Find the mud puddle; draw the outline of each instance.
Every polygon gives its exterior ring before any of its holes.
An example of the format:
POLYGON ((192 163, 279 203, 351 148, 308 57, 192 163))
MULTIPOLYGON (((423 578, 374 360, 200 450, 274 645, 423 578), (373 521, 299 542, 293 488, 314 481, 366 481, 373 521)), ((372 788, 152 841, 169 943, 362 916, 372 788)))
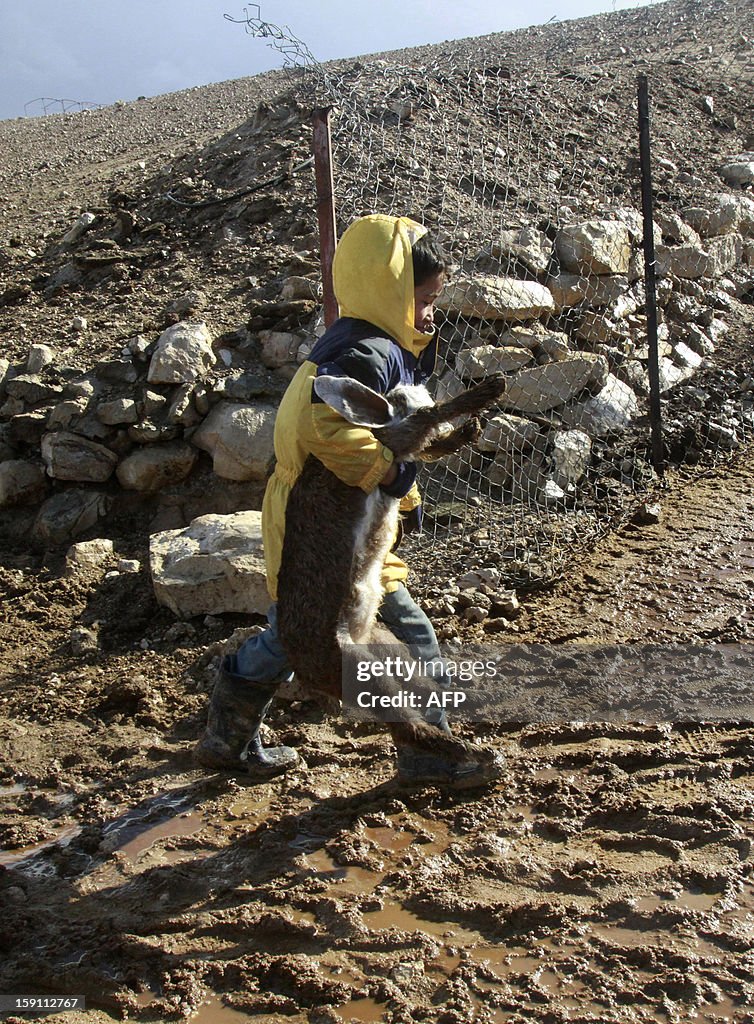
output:
POLYGON ((32 866, 31 862, 39 855, 55 847, 63 849, 81 832, 81 828, 73 825, 59 829, 55 835, 47 839, 30 845, 8 850, 0 850, 0 866, 7 868, 15 867, 30 870, 32 866))
POLYGON ((160 794, 135 810, 128 810, 119 817, 107 823, 104 829, 100 849, 105 852, 118 851, 121 856, 135 863, 146 853, 158 846, 162 849, 164 861, 169 862, 180 855, 174 848, 174 841, 182 837, 193 835, 201 829, 204 823, 201 816, 190 809, 190 798, 185 796, 172 796, 167 793, 160 794))

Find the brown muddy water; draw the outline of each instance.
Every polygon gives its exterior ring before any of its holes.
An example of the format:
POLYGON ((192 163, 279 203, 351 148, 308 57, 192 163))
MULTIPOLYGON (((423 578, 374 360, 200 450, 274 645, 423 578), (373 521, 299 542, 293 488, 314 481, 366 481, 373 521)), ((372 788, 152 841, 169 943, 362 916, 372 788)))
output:
MULTIPOLYGON (((87 1013, 49 1016, 50 1023, 187 1020, 195 1024, 239 1024, 243 1020, 316 1024, 440 1022, 444 1024, 655 1024, 754 1022, 754 730, 745 719, 714 715, 716 677, 706 692, 710 718, 603 722, 578 719, 460 726, 464 735, 495 746, 507 760, 503 778, 487 791, 448 795, 435 788, 404 790, 394 782, 389 740, 372 726, 345 722, 303 702, 279 707, 270 719, 277 737, 298 747, 305 763, 286 777, 260 786, 196 770, 189 754, 205 713, 206 693, 189 688, 202 657, 189 645, 181 652, 105 656, 87 666, 48 655, 56 678, 41 696, 40 664, 24 649, 29 671, 13 689, 3 687, 0 886, 1 991, 87 995, 87 1013)), ((707 665, 734 664, 744 690, 750 661, 754 559, 752 472, 743 458, 702 481, 679 481, 663 495, 661 524, 640 529, 630 524, 589 556, 574 575, 549 593, 524 597, 524 613, 500 647, 537 643, 598 645, 679 644, 680 656, 663 665, 664 699, 703 679, 707 665)))

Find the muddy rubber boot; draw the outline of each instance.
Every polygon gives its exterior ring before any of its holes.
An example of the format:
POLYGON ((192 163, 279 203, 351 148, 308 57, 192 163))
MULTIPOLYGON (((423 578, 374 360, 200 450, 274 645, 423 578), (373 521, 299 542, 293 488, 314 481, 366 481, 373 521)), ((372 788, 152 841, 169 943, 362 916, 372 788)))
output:
POLYGON ((491 783, 500 777, 503 767, 503 759, 494 751, 466 743, 467 755, 460 759, 450 759, 442 755, 408 745, 397 747, 397 772, 399 782, 403 785, 434 785, 455 790, 466 789, 491 783))
POLYGON ((252 778, 265 779, 282 773, 297 764, 299 759, 296 751, 286 746, 264 748, 258 733, 279 683, 260 683, 232 673, 232 659, 226 657, 222 663, 209 706, 207 726, 204 735, 193 751, 195 760, 206 767, 243 773, 252 778))

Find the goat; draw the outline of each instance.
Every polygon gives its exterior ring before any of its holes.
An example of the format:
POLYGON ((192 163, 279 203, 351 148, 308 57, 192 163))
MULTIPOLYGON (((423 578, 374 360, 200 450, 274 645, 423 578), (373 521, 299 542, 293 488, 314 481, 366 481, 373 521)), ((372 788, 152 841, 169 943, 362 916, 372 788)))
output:
MULTIPOLYGON (((349 644, 385 643, 385 631, 377 629, 376 620, 382 597, 381 568, 396 534, 400 502, 377 487, 369 494, 340 480, 314 456, 309 455, 288 497, 284 542, 278 580, 278 633, 298 682, 304 690, 341 699, 344 654, 349 644)), ((384 397, 349 377, 314 377, 313 388, 318 396, 351 423, 369 428, 380 442, 392 451, 396 462, 449 454, 477 438, 480 429, 477 414, 493 405, 506 387, 503 375, 496 375, 436 406, 424 387, 400 385, 384 397), (465 422, 451 430, 451 423, 462 418, 465 422)), ((469 759, 471 746, 407 711, 401 720, 387 724, 397 748, 409 746, 460 762, 469 759)), ((474 746, 474 757, 494 759, 493 753, 474 746)), ((384 692, 394 692, 395 684, 382 678, 384 692)))

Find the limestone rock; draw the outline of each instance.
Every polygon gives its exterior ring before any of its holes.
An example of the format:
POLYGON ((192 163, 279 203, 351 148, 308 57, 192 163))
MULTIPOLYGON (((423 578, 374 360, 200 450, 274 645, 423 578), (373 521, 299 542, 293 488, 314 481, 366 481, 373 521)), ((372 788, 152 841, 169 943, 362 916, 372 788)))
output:
POLYGON ((134 442, 145 445, 172 441, 178 436, 180 429, 178 425, 155 422, 146 418, 139 423, 128 426, 128 437, 134 442))
POLYGON ((96 416, 103 424, 115 426, 135 423, 139 419, 135 400, 123 397, 107 402, 100 403, 96 410, 96 416))
POLYGON ((574 331, 576 338, 591 345, 609 344, 616 338, 621 336, 622 332, 614 320, 607 316, 590 311, 586 311, 579 321, 574 331))
POLYGON ((695 230, 702 239, 717 236, 737 229, 741 219, 741 213, 736 197, 725 195, 714 196, 704 207, 692 207, 681 210, 682 219, 695 230))
POLYGON ((98 629, 94 628, 79 626, 72 629, 70 635, 70 642, 71 652, 77 656, 91 655, 99 649, 98 629))
POLYGON ((41 506, 33 527, 32 536, 36 542, 49 546, 58 546, 89 530, 107 513, 109 502, 105 495, 98 492, 73 488, 69 488, 48 498, 41 506))
POLYGON ((521 370, 511 380, 499 403, 505 408, 522 413, 540 414, 570 401, 581 391, 600 387, 607 381, 608 367, 604 357, 589 353, 578 353, 567 359, 521 370))
POLYGON ((630 387, 610 373, 604 387, 595 395, 583 402, 572 403, 561 412, 561 419, 565 427, 583 430, 592 437, 626 430, 639 413, 639 403, 637 397, 630 387))
POLYGON ((712 355, 715 350, 715 346, 711 338, 703 331, 694 324, 688 324, 685 334, 685 339, 687 346, 700 356, 704 357, 712 355))
POLYGON ((206 310, 209 304, 209 299, 206 293, 199 289, 191 289, 167 304, 166 312, 177 314, 182 317, 191 316, 206 310))
POLYGON ((497 338, 497 344, 501 346, 526 349, 533 353, 538 347, 542 339, 549 333, 540 322, 536 321, 530 325, 524 326, 518 325, 510 328, 497 338))
POLYGON ((9 424, 0 423, 0 462, 5 461, 11 461, 16 459, 17 453, 17 449, 12 439, 9 424))
POLYGON ((322 288, 318 279, 299 276, 291 276, 284 282, 281 292, 281 299, 285 301, 301 299, 310 299, 318 300, 321 298, 322 288))
POLYGON ((183 321, 166 329, 160 336, 150 362, 147 378, 150 383, 177 384, 190 382, 207 372, 215 363, 211 334, 205 322, 201 321, 197 322, 183 321))
POLYGON ((606 275, 596 276, 587 277, 584 283, 584 292, 586 301, 592 308, 601 308, 614 305, 629 291, 629 281, 625 275, 606 275))
POLYGON ((0 462, 0 508, 18 505, 34 504, 42 500, 47 490, 47 481, 44 466, 39 463, 12 459, 0 462))
MULTIPOLYGON (((47 428, 48 411, 43 410, 29 412, 12 415, 8 424, 9 436, 12 441, 29 445, 35 445, 39 444, 47 428)), ((9 399, 4 405, 2 411, 4 415, 8 414, 7 406, 14 399, 9 399)))
POLYGON ((706 245, 708 256, 708 261, 704 276, 713 277, 720 277, 741 261, 743 249, 743 240, 741 235, 736 232, 732 232, 727 234, 708 239, 706 245))
POLYGON ((562 266, 568 271, 586 274, 624 274, 628 272, 631 253, 631 242, 629 230, 625 223, 609 220, 598 220, 562 227, 556 236, 555 247, 562 266))
POLYGON ((118 456, 111 450, 78 434, 67 431, 60 431, 46 434, 41 440, 41 454, 49 476, 59 480, 87 482, 103 482, 111 476, 118 461, 118 456))
POLYGON ((79 377, 66 383, 63 392, 65 399, 84 399, 88 401, 98 393, 100 387, 99 383, 93 375, 89 374, 79 377))
POLYGON ((617 366, 614 371, 616 376, 622 381, 630 387, 635 394, 645 396, 649 394, 650 390, 650 385, 648 373, 643 364, 637 359, 629 359, 617 366))
POLYGON ((88 404, 88 400, 84 398, 78 398, 76 399, 67 399, 54 406, 47 420, 47 425, 50 430, 62 428, 66 429, 70 427, 86 413, 88 404))
POLYGON ((731 185, 740 186, 750 185, 754 183, 754 153, 750 152, 746 152, 733 158, 720 167, 720 173, 724 180, 731 185))
POLYGON ((692 348, 684 343, 679 341, 673 347, 673 354, 671 358, 680 365, 696 369, 700 367, 703 361, 703 357, 692 348))
POLYGON ((552 255, 552 244, 545 233, 530 227, 519 229, 501 231, 500 240, 492 245, 491 250, 493 256, 502 260, 506 258, 517 260, 536 274, 544 272, 547 268, 552 255))
POLYGON ((460 395, 466 388, 465 384, 459 376, 454 372, 449 370, 440 378, 435 387, 434 396, 436 402, 439 403, 447 401, 460 395))
POLYGON ((142 492, 155 492, 166 486, 180 482, 191 472, 198 456, 196 450, 186 442, 157 444, 138 449, 127 456, 118 465, 116 473, 118 481, 124 489, 142 492))
POLYGON ((271 602, 267 591, 262 544, 261 513, 257 511, 243 511, 228 515, 206 515, 195 519, 186 529, 167 531, 153 535, 150 540, 150 567, 155 594, 159 603, 168 607, 180 618, 189 618, 195 615, 230 613, 254 614, 266 612, 271 602))
POLYGON ((520 417, 496 417, 488 423, 485 435, 480 441, 485 450, 495 452, 494 460, 487 470, 487 475, 493 483, 510 486, 513 479, 532 475, 539 478, 546 451, 546 438, 536 425, 520 417))
POLYGON ((66 554, 66 575, 74 575, 78 572, 96 570, 100 570, 103 574, 106 566, 114 560, 114 545, 111 539, 98 538, 88 541, 84 541, 76 543, 70 547, 66 554))
POLYGON ((484 345, 460 352, 456 360, 456 371, 461 377, 479 380, 491 374, 501 372, 505 373, 517 370, 533 362, 533 357, 531 351, 524 348, 504 347, 492 345, 484 345))
POLYGON ((552 446, 551 458, 552 464, 551 478, 557 486, 564 490, 576 484, 584 475, 590 463, 591 457, 592 442, 588 434, 581 430, 556 431, 551 434, 550 439, 552 446))
POLYGON ((658 220, 661 230, 661 243, 667 242, 700 246, 701 242, 700 235, 676 213, 658 214, 658 220))
POLYGON ((268 405, 246 405, 230 402, 219 402, 191 437, 194 445, 212 454, 214 472, 220 477, 233 480, 264 480, 268 465, 274 453, 273 434, 276 409, 268 405))
POLYGON ((143 335, 139 334, 127 340, 123 351, 127 352, 140 363, 146 362, 152 343, 143 335))
POLYGON ((47 366, 51 365, 56 359, 55 351, 50 346, 43 344, 35 344, 30 347, 26 364, 26 372, 33 375, 37 374, 47 366))
POLYGON ((536 282, 519 280, 511 277, 496 277, 489 274, 470 277, 460 277, 447 286, 437 303, 437 308, 456 315, 490 320, 521 321, 534 318, 554 311, 554 300, 548 288, 536 282))
MULTIPOLYGON (((167 405, 168 401, 166 396, 147 388, 143 394, 142 405, 144 416, 148 419, 157 416, 164 410, 167 405)), ((179 387, 178 392, 181 392, 179 387)))
POLYGON ((541 435, 538 426, 525 418, 502 413, 491 418, 486 424, 482 435, 477 443, 477 448, 483 451, 518 450, 533 446, 541 435))
POLYGON ((198 424, 203 418, 196 408, 193 398, 195 385, 185 384, 176 388, 174 396, 165 417, 168 424, 177 425, 188 427, 198 424))
MULTIPOLYGON (((627 207, 621 206, 615 207, 609 206, 603 208, 600 212, 600 217, 611 222, 618 221, 628 229, 630 240, 635 243, 641 243, 643 239, 644 226, 643 221, 643 216, 640 210, 634 207, 627 207)), ((660 241, 660 230, 658 224, 653 224, 653 234, 656 241, 660 241)))
POLYGON ((36 405, 46 402, 50 402, 62 396, 64 390, 60 386, 46 383, 38 376, 34 374, 20 374, 6 381, 5 388, 8 395, 18 399, 29 405, 36 405))
POLYGON ((81 214, 77 220, 62 238, 62 244, 67 245, 75 243, 85 232, 89 230, 96 220, 96 215, 88 211, 81 214))
POLYGON ((547 279, 547 286, 553 296, 555 312, 561 312, 562 310, 575 307, 585 300, 586 294, 587 279, 579 274, 563 272, 547 279))
POLYGON ((568 337, 565 333, 553 333, 549 332, 537 338, 537 350, 540 355, 544 356, 550 361, 560 361, 569 358, 573 351, 570 344, 568 337))
POLYGON ((743 249, 743 240, 740 234, 733 232, 707 239, 703 247, 688 245, 673 247, 659 246, 656 251, 656 259, 658 276, 670 275, 682 279, 696 279, 702 277, 719 277, 741 260, 743 249))
POLYGON ((260 331, 259 337, 261 345, 261 362, 270 369, 276 369, 287 364, 297 363, 297 354, 302 341, 300 336, 292 333, 273 331, 260 331))
POLYGON ((515 459, 496 459, 488 468, 487 475, 491 482, 499 485, 508 490, 513 501, 533 507, 541 507, 543 490, 548 481, 544 468, 544 456, 536 451, 534 454, 528 453, 523 457, 519 452, 515 459))
POLYGON ((660 388, 661 392, 668 391, 678 384, 692 376, 695 371, 692 367, 676 365, 672 360, 662 355, 659 360, 659 374, 660 388))
POLYGON ((123 385, 131 385, 137 381, 139 374, 130 354, 118 358, 102 360, 96 364, 95 369, 96 378, 100 381, 123 385))

